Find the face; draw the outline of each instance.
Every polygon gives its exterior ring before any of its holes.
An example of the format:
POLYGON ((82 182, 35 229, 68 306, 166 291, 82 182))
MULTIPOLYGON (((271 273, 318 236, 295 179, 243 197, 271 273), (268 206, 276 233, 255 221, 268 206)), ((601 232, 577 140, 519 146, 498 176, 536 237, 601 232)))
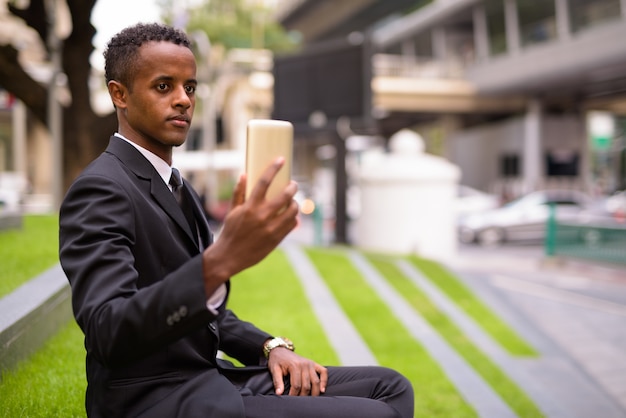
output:
POLYGON ((189 130, 195 103, 195 92, 197 85, 195 59, 192 52, 186 47, 167 42, 148 42, 140 47, 134 77, 130 87, 115 81, 109 82, 109 90, 117 110, 120 134, 171 163, 172 147, 183 144, 189 130))

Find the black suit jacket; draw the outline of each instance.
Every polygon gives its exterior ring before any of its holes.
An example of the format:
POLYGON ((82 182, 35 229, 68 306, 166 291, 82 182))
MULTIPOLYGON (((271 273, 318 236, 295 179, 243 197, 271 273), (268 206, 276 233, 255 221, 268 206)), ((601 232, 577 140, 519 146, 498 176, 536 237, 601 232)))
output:
MULTIPOLYGON (((227 367, 215 357, 219 349, 247 365, 262 365, 261 345, 270 335, 239 319, 229 310, 221 307, 217 316, 208 311, 202 276, 202 258, 187 222, 174 197, 153 166, 131 145, 113 136, 106 151, 90 164, 71 186, 62 204, 60 212, 60 261, 72 287, 72 300, 75 317, 85 336, 88 389, 86 397, 87 413, 93 417, 150 416, 211 416, 210 412, 219 406, 215 416, 242 416, 241 401, 235 388, 220 375, 220 368, 227 367)), ((212 239, 198 196, 192 192, 196 216, 204 246, 210 245, 212 239)))

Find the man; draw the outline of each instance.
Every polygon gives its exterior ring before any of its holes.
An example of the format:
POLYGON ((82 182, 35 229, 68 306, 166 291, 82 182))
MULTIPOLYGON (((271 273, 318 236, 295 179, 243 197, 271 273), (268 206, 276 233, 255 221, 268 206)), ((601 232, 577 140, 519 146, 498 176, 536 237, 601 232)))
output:
POLYGON ((125 29, 111 39, 105 52, 105 75, 119 125, 105 152, 89 165, 69 189, 60 210, 60 261, 71 285, 75 318, 85 334, 87 381, 86 408, 90 417, 371 417, 413 417, 413 391, 407 380, 394 371, 379 367, 324 367, 295 353, 289 340, 276 338, 237 318, 226 306, 230 277, 264 259, 296 225, 298 208, 293 199, 297 186, 293 182, 271 201, 264 197, 269 184, 284 162, 280 157, 263 174, 248 200, 244 200, 246 177, 242 176, 235 187, 231 211, 226 216, 220 238, 214 243, 197 194, 184 181, 182 187, 171 166, 172 148, 185 142, 195 103, 196 63, 186 34, 161 24, 141 24, 125 29), (246 367, 237 367, 216 357, 218 349, 241 361, 246 367), (184 208, 190 208, 192 215, 187 219, 184 208))

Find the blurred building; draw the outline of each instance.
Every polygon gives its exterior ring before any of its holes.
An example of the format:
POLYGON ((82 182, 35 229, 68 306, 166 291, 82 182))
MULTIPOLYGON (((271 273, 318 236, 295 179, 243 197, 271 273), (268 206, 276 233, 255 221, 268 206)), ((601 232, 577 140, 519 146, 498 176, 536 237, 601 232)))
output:
MULTIPOLYGON (((55 184, 61 181, 54 173, 55 165, 59 163, 53 160, 53 146, 49 129, 34 116, 21 101, 7 91, 0 89, 0 191, 19 194, 20 209, 30 212, 48 212, 54 209, 53 191, 55 184)), ((0 45, 12 45, 17 51, 24 69, 32 78, 43 85, 49 85, 53 73, 53 69, 44 47, 35 31, 7 10, 7 0, 0 0, 0 45)), ((56 2, 56 9, 53 25, 55 36, 65 37, 71 28, 71 21, 67 7, 63 2, 56 2)), ((69 99, 69 95, 61 88, 57 100, 61 102, 69 99)))
MULTIPOLYGON (((307 193, 316 188, 315 172, 323 184, 334 183, 336 190, 322 197, 332 211, 349 213, 352 190, 348 173, 363 150, 380 145, 401 129, 412 128, 425 139, 427 151, 445 157, 462 168, 462 183, 509 198, 526 191, 550 187, 568 187, 603 193, 626 188, 626 161, 623 132, 626 109, 626 47, 620 40, 626 33, 626 1, 619 0, 276 0, 276 18, 287 30, 300 32, 304 44, 299 71, 305 76, 287 88, 288 96, 301 97, 328 92, 327 101, 302 108, 287 106, 299 116, 290 119, 297 125, 294 175, 307 193), (329 75, 341 75, 341 83, 328 83, 329 75), (327 60, 321 66, 316 60, 319 56, 327 60), (309 72, 321 76, 313 82, 309 72), (327 104, 341 104, 332 109, 327 104)), ((285 102, 271 94, 282 81, 275 68, 288 57, 272 57, 267 50, 235 50, 210 63, 210 74, 199 74, 208 88, 202 91, 191 136, 179 155, 201 191, 206 188, 219 198, 214 182, 225 185, 242 170, 246 120, 269 117, 285 102)), ((15 171, 27 178, 32 195, 50 195, 50 142, 44 126, 34 122, 25 107, 0 91, 0 171, 15 171)), ((47 82, 46 63, 33 32, 7 15, 0 15, 0 38, 18 44, 30 71, 43 83, 47 82)))
MULTIPOLYGON (((626 110, 626 45, 620 41, 626 34, 626 2, 618 0, 355 0, 338 2, 327 0, 283 0, 279 5, 277 18, 287 29, 301 32, 306 49, 362 33, 371 44, 370 63, 363 66, 371 75, 370 102, 363 117, 367 133, 388 138, 400 129, 410 127, 426 138, 428 151, 444 156, 462 168, 462 183, 509 198, 536 189, 560 187, 577 188, 600 194, 626 188, 624 139, 621 131, 626 110), (598 134, 592 127, 604 125, 598 134)), ((301 133, 306 142, 318 146, 316 130, 301 133)))

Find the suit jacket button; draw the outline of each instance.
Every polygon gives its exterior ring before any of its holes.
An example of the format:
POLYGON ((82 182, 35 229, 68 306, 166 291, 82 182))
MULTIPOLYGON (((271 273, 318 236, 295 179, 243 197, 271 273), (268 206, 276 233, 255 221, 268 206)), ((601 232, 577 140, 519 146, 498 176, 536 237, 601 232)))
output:
POLYGON ((171 316, 174 322, 179 322, 181 318, 178 312, 174 312, 171 316))
POLYGON ((167 325, 172 326, 174 323, 174 321, 171 315, 167 317, 166 321, 167 325))
POLYGON ((187 307, 184 305, 182 305, 179 309, 179 311, 178 312, 181 317, 185 317, 187 315, 188 311, 187 307))

